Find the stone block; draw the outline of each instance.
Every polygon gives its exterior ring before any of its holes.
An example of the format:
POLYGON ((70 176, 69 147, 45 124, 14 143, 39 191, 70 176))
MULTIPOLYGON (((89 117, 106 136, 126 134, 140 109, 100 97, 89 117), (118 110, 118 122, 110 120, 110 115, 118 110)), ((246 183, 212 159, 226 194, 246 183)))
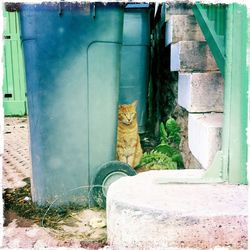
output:
POLYGON ((189 114, 188 123, 188 139, 189 147, 192 153, 195 157, 201 164, 203 168, 207 169, 212 163, 214 159, 215 155, 217 151, 221 150, 222 139, 223 113, 207 113, 205 114, 189 114))
POLYGON ((217 71, 218 71, 218 68, 214 58, 206 42, 198 41, 180 41, 180 42, 173 44, 171 44, 171 52, 170 65, 171 71, 194 72, 217 71))
POLYGON ((174 2, 169 2, 165 4, 165 21, 168 21, 172 15, 193 15, 192 6, 192 5, 187 3, 181 2, 178 3, 174 2))
POLYGON ((170 45, 168 44, 175 43, 181 41, 205 41, 204 35, 203 34, 199 26, 196 21, 195 17, 192 15, 172 15, 166 23, 165 44, 165 46, 170 45))
POLYGON ((189 112, 223 112, 224 90, 224 81, 220 73, 221 72, 208 72, 206 73, 179 73, 178 82, 178 104, 184 108, 189 112))
MULTIPOLYGON (((133 177, 124 177, 113 183, 108 190, 107 199, 107 222, 108 240, 112 249, 120 250, 127 249, 133 250, 142 249, 146 250, 155 249, 218 249, 230 246, 230 249, 247 249, 247 218, 248 214, 247 203, 247 195, 248 189, 246 185, 204 184, 158 184, 154 181, 162 174, 166 177, 167 173, 172 172, 172 170, 165 170, 166 174, 162 171, 151 171, 139 174, 133 177)), ((175 170, 177 176, 179 170, 175 170)))

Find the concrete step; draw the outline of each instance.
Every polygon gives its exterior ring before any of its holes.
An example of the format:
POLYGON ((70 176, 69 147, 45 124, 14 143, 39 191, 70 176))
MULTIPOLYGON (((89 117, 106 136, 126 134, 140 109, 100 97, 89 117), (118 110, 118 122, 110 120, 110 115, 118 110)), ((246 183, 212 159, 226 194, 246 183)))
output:
POLYGON ((201 164, 203 168, 207 169, 212 163, 214 159, 215 155, 217 151, 221 150, 222 133, 223 119, 223 113, 206 113, 204 114, 189 114, 188 121, 188 139, 189 147, 192 153, 195 157, 201 164))
MULTIPOLYGON (((164 173, 172 170, 164 171, 151 171, 139 174, 133 177, 124 177, 113 183, 108 190, 107 201, 107 220, 108 240, 112 249, 118 250, 123 249, 135 250, 140 249, 149 250, 156 249, 160 250, 171 249, 247 249, 247 186, 219 184, 157 184, 156 181, 164 173)), ((179 176, 179 171, 190 171, 188 170, 174 170, 176 176, 179 176)))
POLYGON ((196 21, 195 17, 192 15, 172 15, 166 23, 165 43, 165 47, 172 43, 175 43, 181 41, 205 41, 204 35, 203 34, 199 26, 196 21))
POLYGON ((170 65, 171 71, 197 72, 215 71, 219 71, 214 58, 206 42, 196 41, 180 41, 180 42, 173 44, 171 44, 171 52, 170 65))
POLYGON ((209 72, 207 73, 179 73, 178 82, 178 104, 184 108, 189 112, 223 112, 224 86, 224 81, 220 73, 221 72, 209 72))

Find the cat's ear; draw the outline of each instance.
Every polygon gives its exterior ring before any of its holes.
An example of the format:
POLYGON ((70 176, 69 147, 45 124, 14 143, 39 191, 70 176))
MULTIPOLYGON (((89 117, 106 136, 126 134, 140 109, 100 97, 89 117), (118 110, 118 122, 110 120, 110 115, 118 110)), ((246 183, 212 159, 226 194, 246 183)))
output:
POLYGON ((137 107, 138 101, 136 100, 131 104, 136 108, 137 107))

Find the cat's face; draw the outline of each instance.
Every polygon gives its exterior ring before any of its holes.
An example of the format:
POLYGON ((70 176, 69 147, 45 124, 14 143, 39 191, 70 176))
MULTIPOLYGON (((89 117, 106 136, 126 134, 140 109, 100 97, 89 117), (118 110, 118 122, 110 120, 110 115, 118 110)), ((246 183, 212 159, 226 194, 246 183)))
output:
POLYGON ((131 104, 127 104, 119 105, 118 117, 119 121, 123 123, 124 124, 128 125, 132 124, 132 123, 136 118, 136 111, 137 101, 135 101, 131 104))

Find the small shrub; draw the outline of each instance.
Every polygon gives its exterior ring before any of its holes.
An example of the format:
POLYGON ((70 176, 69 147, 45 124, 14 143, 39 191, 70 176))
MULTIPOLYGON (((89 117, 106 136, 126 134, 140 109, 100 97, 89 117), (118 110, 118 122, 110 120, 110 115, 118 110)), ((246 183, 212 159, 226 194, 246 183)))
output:
POLYGON ((173 118, 169 118, 165 123, 160 123, 160 144, 155 147, 155 149, 148 153, 144 153, 140 163, 137 168, 143 167, 145 169, 172 169, 183 168, 183 161, 182 156, 179 149, 180 141, 181 141, 180 132, 181 130, 179 125, 173 118))
POLYGON ((177 168, 182 168, 183 166, 183 161, 182 156, 179 150, 179 149, 174 148, 167 144, 163 143, 156 146, 155 150, 158 152, 165 154, 169 157, 171 158, 171 160, 177 164, 177 168))
POLYGON ((174 147, 174 148, 178 148, 181 140, 180 133, 181 130, 179 124, 173 118, 169 118, 164 125, 164 123, 161 123, 160 126, 160 137, 161 143, 170 145, 174 147))
POLYGON ((176 162, 172 161, 172 159, 166 154, 152 150, 151 152, 147 153, 147 152, 143 154, 143 156, 139 165, 137 168, 142 167, 143 167, 148 170, 168 169, 176 169, 177 167, 177 166, 176 162))

